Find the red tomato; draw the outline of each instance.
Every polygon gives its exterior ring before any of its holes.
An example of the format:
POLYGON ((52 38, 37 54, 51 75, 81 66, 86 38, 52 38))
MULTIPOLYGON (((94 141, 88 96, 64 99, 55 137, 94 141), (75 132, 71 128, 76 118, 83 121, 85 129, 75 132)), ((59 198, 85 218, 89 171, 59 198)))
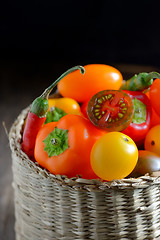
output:
POLYGON ((115 68, 114 67, 103 64, 89 64, 84 67, 85 69, 85 74, 83 75, 78 71, 76 71, 68 75, 64 78, 58 83, 57 87, 60 93, 63 97, 69 97, 74 99, 79 102, 84 102, 91 98, 93 95, 100 91, 108 89, 119 89, 122 83, 123 78, 121 73, 115 68))
POLYGON ((127 94, 120 90, 107 90, 99 92, 92 97, 88 104, 87 109, 87 113, 90 120, 95 126, 106 131, 121 131, 127 127, 130 123, 132 120, 134 112, 134 107, 133 103, 131 99, 127 94))
POLYGON ((135 105, 134 123, 132 119, 132 121, 128 127, 122 132, 129 136, 130 136, 138 146, 142 145, 146 135, 150 128, 151 124, 151 120, 152 110, 150 101, 148 97, 143 93, 139 91, 131 91, 123 90, 133 99, 137 99, 142 102, 143 107, 147 108, 146 109, 145 114, 146 112, 146 116, 145 116, 143 121, 141 121, 141 116, 142 118, 144 117, 140 114, 142 113, 143 114, 141 109, 138 105, 137 108, 135 105), (137 113, 137 118, 136 116, 137 113), (138 115, 139 114, 141 115, 138 115))
MULTIPOLYGON (((155 111, 153 107, 152 108, 151 122, 151 127, 156 126, 154 125, 159 125, 160 123, 160 117, 155 111)), ((149 90, 145 93, 147 95, 150 100, 149 90)))
POLYGON ((151 127, 156 126, 154 125, 159 125, 160 123, 160 116, 156 113, 154 109, 152 107, 152 112, 151 123, 151 127))
POLYGON ((156 79, 152 84, 149 91, 150 98, 152 106, 157 114, 160 116, 160 99, 159 101, 160 97, 160 79, 156 79))

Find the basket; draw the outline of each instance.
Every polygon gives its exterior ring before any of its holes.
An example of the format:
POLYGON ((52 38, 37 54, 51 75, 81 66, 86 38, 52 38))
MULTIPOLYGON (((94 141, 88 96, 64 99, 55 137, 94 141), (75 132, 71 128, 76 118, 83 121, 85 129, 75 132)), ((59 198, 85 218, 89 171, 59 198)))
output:
POLYGON ((87 180, 79 177, 70 179, 65 176, 55 175, 40 167, 37 163, 30 160, 21 150, 21 138, 24 121, 29 109, 23 110, 14 123, 10 131, 9 137, 12 156, 13 182, 15 205, 15 215, 16 221, 15 225, 16 239, 21 240, 76 240, 90 239, 97 240, 139 239, 157 239, 160 235, 160 177, 145 176, 135 179, 126 179, 108 182, 103 182, 99 180, 87 180))

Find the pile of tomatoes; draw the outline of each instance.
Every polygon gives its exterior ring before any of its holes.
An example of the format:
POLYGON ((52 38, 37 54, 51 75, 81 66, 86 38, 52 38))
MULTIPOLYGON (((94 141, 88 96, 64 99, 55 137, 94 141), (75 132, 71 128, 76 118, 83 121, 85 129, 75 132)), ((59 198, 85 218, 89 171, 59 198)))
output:
POLYGON ((100 64, 91 64, 85 66, 85 74, 83 75, 76 71, 68 75, 58 83, 57 87, 59 92, 62 97, 49 99, 49 109, 46 121, 39 131, 36 140, 34 154, 35 160, 43 167, 49 170, 51 173, 65 175, 69 177, 75 177, 78 175, 84 178, 89 179, 100 178, 107 181, 124 178, 128 176, 137 177, 149 173, 160 170, 160 103, 159 99, 160 93, 160 79, 155 79, 150 87, 144 91, 139 91, 121 90, 123 79, 122 75, 118 70, 111 66, 100 64))

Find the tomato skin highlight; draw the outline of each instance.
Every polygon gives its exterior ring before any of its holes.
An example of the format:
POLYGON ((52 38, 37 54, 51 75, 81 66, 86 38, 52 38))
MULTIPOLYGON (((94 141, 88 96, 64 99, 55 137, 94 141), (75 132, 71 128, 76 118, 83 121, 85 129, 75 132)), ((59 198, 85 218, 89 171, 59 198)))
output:
POLYGON ((91 165, 93 170, 97 175, 98 176, 104 180, 110 181, 113 180, 117 179, 121 179, 127 176, 131 173, 135 166, 137 162, 138 158, 138 151, 137 147, 131 138, 120 132, 111 132, 106 134, 99 138, 93 146, 91 153, 91 165))
POLYGON ((158 114, 159 117, 160 115, 160 103, 159 99, 160 95, 160 79, 155 79, 150 88, 149 93, 152 106, 157 114, 158 114))
POLYGON ((127 135, 133 139, 133 141, 138 145, 136 146, 140 146, 143 144, 145 137, 151 126, 151 122, 152 110, 151 104, 149 98, 143 93, 139 91, 130 91, 124 90, 124 92, 128 94, 131 98, 132 99, 136 98, 137 99, 141 101, 145 106, 146 104, 146 121, 142 123, 139 124, 131 122, 129 126, 124 130, 123 129, 123 133, 127 135))
POLYGON ((83 75, 78 72, 80 71, 76 71, 70 74, 64 78, 58 83, 57 87, 60 93, 63 97, 68 97, 72 98, 81 103, 86 101, 92 97, 95 94, 100 91, 108 89, 119 89, 122 83, 123 78, 122 75, 119 70, 111 66, 103 64, 90 64, 85 66, 84 65, 85 70, 85 74, 83 75))
POLYGON ((90 179, 98 178, 91 168, 90 159, 90 152, 94 143, 99 137, 103 135, 103 133, 95 128, 90 122, 90 121, 81 116, 69 114, 64 116, 57 122, 52 122, 47 124, 42 127, 37 136, 36 140, 35 151, 34 153, 36 161, 43 167, 49 170, 51 173, 56 174, 65 175, 69 177, 75 177, 80 174, 83 178, 90 179), (52 132, 56 127, 60 129, 68 130, 68 140, 69 148, 59 155, 57 156, 53 156, 49 157, 47 152, 44 149, 44 141, 50 132, 52 132))

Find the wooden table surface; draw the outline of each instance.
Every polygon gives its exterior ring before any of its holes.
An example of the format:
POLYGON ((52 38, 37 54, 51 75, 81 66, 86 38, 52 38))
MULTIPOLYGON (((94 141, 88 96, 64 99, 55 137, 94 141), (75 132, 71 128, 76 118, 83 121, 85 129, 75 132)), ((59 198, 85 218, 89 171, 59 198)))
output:
MULTIPOLYGON (((1 62, 0 65, 0 82, 1 86, 0 115, 0 182, 0 240, 15 240, 14 225, 15 220, 14 217, 14 195, 12 187, 12 173, 11 164, 12 166, 11 156, 7 134, 13 122, 22 109, 29 105, 35 97, 39 96, 48 85, 58 77, 67 69, 77 64, 66 64, 38 63, 15 63, 11 62, 7 63, 1 62)), ((151 66, 128 65, 124 64, 114 64, 113 66, 117 67, 122 73, 125 79, 127 79, 133 75, 133 74, 141 72, 158 71, 157 67, 151 66)))

